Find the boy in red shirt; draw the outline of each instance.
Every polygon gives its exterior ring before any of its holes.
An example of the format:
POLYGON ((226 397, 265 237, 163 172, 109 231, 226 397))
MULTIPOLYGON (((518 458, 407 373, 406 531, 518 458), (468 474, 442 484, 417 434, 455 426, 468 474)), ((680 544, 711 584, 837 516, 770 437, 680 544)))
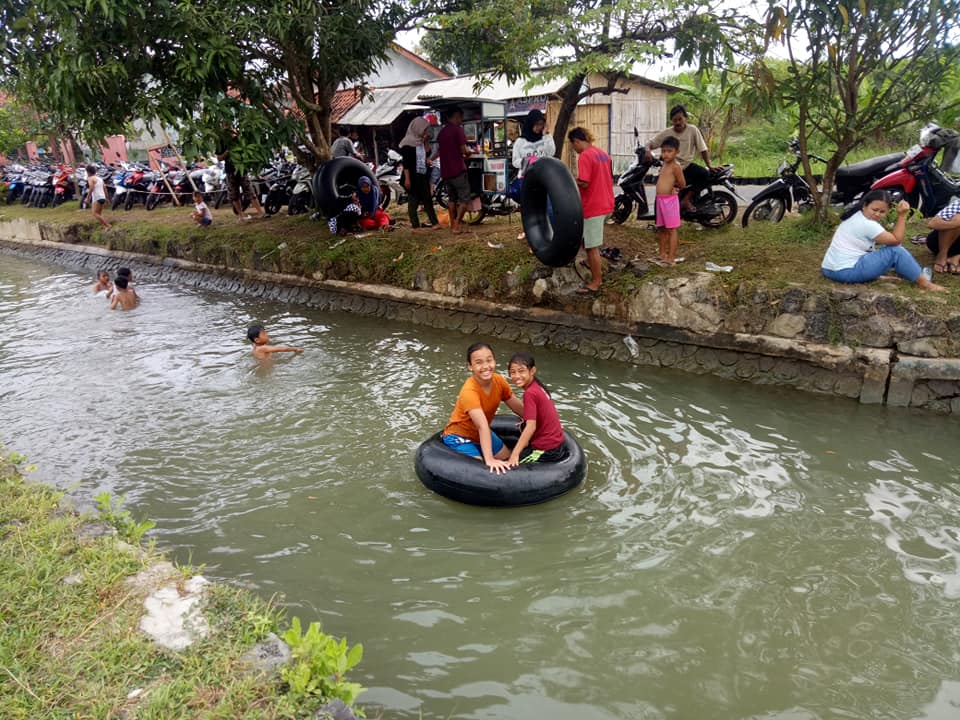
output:
POLYGON ((603 233, 606 219, 614 208, 612 162, 608 154, 593 145, 594 138, 589 131, 581 127, 576 127, 568 133, 567 137, 578 156, 578 172, 577 183, 580 188, 584 219, 583 234, 583 243, 591 275, 590 283, 582 285, 575 292, 585 295, 592 295, 599 291, 602 283, 601 257, 599 250, 603 242, 603 233))

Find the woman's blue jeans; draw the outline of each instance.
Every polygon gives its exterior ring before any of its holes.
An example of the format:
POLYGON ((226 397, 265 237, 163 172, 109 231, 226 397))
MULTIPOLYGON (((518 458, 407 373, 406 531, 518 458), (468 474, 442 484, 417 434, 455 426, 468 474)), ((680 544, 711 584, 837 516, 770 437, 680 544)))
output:
POLYGON ((829 270, 821 267, 822 274, 827 278, 834 281, 845 283, 863 283, 871 281, 888 272, 891 268, 899 275, 914 283, 921 274, 921 268, 915 259, 906 249, 899 245, 883 246, 863 255, 853 267, 841 270, 829 270))

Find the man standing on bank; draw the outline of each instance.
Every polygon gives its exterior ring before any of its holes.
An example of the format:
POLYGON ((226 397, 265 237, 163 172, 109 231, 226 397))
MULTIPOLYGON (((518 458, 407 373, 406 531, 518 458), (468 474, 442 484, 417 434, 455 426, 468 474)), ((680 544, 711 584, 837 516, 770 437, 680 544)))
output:
POLYGON ((463 113, 461 109, 454 107, 447 112, 447 122, 438 134, 439 156, 441 176, 447 188, 449 203, 449 217, 452 234, 462 233, 461 224, 469 203, 471 194, 465 159, 473 154, 467 144, 467 140, 463 127, 463 113))
POLYGON ((696 190, 708 184, 712 173, 717 169, 711 165, 708 147, 698 127, 689 123, 687 113, 683 105, 676 105, 670 111, 671 127, 659 133, 646 144, 646 161, 653 161, 651 150, 661 147, 665 137, 675 137, 679 144, 677 159, 684 173, 684 177, 688 191, 680 195, 681 205, 686 209, 692 209, 692 198, 696 190), (692 161, 699 154, 706 167, 700 166, 692 161))

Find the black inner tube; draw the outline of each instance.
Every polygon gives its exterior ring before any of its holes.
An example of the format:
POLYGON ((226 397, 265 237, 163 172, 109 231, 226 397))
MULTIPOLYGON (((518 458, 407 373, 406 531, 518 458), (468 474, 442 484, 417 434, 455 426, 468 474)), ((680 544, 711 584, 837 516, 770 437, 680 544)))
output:
POLYGON ((565 164, 555 158, 545 157, 530 165, 524 177, 521 192, 521 211, 523 227, 530 247, 538 260, 548 266, 560 267, 570 264, 575 258, 581 246, 583 234, 583 211, 579 189, 573 176, 565 164))

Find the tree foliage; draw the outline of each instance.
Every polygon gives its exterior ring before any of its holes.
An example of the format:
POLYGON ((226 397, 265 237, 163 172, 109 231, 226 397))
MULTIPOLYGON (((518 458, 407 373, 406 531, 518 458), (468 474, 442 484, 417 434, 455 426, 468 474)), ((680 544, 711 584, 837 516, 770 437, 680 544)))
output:
POLYGON ((302 149, 300 158, 313 164, 329 157, 331 100, 339 84, 361 81, 385 55, 390 39, 416 12, 400 0, 255 0, 242 6, 221 0, 7 0, 0 12, 0 80, 25 101, 95 144, 105 135, 122 131, 130 119, 159 120, 163 125, 180 129, 188 152, 229 143, 240 166, 261 163, 273 149, 285 144, 302 149))
MULTIPOLYGON (((804 156, 812 132, 826 137, 836 148, 825 169, 822 190, 817 197, 818 218, 825 219, 835 173, 850 151, 878 134, 920 119, 932 120, 951 109, 942 105, 948 83, 956 81, 956 67, 960 57, 960 48, 948 42, 956 33, 960 10, 960 0, 869 0, 770 0, 766 15, 766 38, 769 43, 781 44, 787 53, 788 74, 776 79, 766 58, 757 58, 753 66, 753 86, 774 103, 795 108, 797 115, 797 133, 804 156)), ((810 162, 804 157, 806 180, 814 187, 810 162)), ((952 107, 957 108, 955 94, 952 107)))
POLYGON ((578 102, 590 94, 615 92, 617 77, 632 72, 635 65, 672 55, 682 62, 709 68, 732 61, 735 43, 750 40, 752 22, 733 9, 719 9, 698 0, 524 0, 476 0, 456 12, 437 17, 425 25, 429 33, 443 37, 436 44, 446 48, 459 47, 470 55, 487 59, 490 69, 512 81, 536 77, 536 81, 567 80, 555 129, 558 158, 561 154, 566 129, 578 102), (585 89, 584 79, 597 72, 609 79, 607 83, 585 89))

